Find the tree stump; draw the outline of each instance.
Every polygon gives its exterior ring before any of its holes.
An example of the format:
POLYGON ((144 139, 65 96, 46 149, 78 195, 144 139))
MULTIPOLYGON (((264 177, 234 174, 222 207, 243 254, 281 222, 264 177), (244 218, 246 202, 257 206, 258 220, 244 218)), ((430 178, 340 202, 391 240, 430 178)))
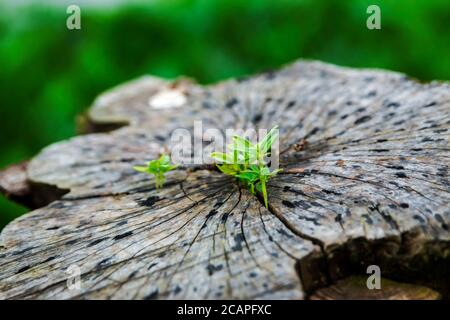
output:
MULTIPOLYGON (((420 83, 401 74, 386 71, 350 69, 317 62, 298 61, 280 70, 203 87, 187 80, 168 81, 147 76, 110 90, 98 97, 89 111, 85 125, 91 133, 48 146, 26 166, 26 179, 32 198, 48 199, 42 206, 10 223, 0 235, 0 299, 186 299, 305 299, 317 289, 331 285, 350 275, 366 275, 368 265, 379 265, 382 276, 398 281, 426 285, 448 298, 450 259, 449 255, 450 187, 449 177, 450 149, 450 87, 448 83, 420 83), (164 188, 156 191, 153 179, 131 168, 156 157, 168 143, 171 133, 178 128, 192 129, 195 120, 203 120, 203 126, 217 129, 280 126, 280 166, 285 170, 268 183, 269 209, 264 208, 259 199, 210 166, 183 166, 169 173, 164 188), (81 271, 79 287, 70 287, 71 265, 81 271)), ((0 183, 4 192, 14 198, 14 188, 0 183)))

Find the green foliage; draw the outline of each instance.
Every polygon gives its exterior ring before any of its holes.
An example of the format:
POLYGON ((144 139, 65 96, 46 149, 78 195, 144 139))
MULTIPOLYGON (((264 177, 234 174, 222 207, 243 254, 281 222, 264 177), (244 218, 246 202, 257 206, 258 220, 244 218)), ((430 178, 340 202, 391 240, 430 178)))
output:
POLYGON ((278 127, 275 125, 261 141, 255 144, 246 139, 236 135, 233 138, 233 143, 229 145, 228 153, 214 152, 209 156, 221 163, 217 165, 220 171, 227 175, 234 176, 243 184, 247 187, 252 194, 256 194, 256 191, 260 192, 263 196, 265 207, 268 208, 268 202, 266 184, 269 179, 282 170, 279 169, 270 172, 266 158, 270 153, 273 144, 278 137, 278 127))
POLYGON ((170 162, 170 158, 168 155, 162 154, 159 159, 151 160, 146 167, 142 166, 137 166, 133 167, 136 171, 140 172, 144 172, 149 174, 153 174, 155 177, 155 184, 157 189, 162 188, 164 184, 165 180, 164 173, 168 172, 177 168, 177 165, 172 165, 170 162))

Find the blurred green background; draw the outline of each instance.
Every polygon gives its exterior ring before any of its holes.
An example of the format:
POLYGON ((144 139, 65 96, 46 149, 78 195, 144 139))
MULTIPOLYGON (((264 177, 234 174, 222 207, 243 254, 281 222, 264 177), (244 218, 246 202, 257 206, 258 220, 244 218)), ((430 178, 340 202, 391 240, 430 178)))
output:
MULTIPOLYGON (((10 0, 0 2, 0 96, 1 142, 0 167, 32 157, 44 146, 76 134, 75 116, 86 109, 97 94, 112 86, 143 74, 151 74, 170 78, 185 74, 205 83, 274 68, 298 58, 317 59, 345 66, 383 68, 400 71, 424 81, 450 78, 450 4, 448 0, 355 0, 351 1, 321 0, 211 0, 111 1, 39 1, 10 0), (71 3, 80 5, 82 30, 69 31, 66 27, 66 6, 71 3), (366 29, 367 8, 372 3, 381 7, 382 30, 370 30, 366 29)), ((0 197, 0 229, 9 221, 27 210, 0 197)))

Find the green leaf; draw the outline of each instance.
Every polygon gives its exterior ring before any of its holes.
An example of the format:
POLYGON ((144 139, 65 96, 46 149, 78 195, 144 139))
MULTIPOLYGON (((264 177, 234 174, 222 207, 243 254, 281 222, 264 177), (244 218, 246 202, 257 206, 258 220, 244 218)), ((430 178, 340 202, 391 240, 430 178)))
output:
POLYGON ((132 168, 136 171, 141 172, 145 172, 145 173, 149 172, 148 169, 148 167, 139 166, 135 166, 132 168))
POLYGON ((262 194, 265 207, 268 208, 268 198, 266 186, 267 181, 281 171, 280 168, 271 172, 264 160, 278 136, 278 127, 274 126, 269 132, 258 144, 254 145, 248 140, 238 136, 233 136, 233 143, 227 146, 228 153, 214 152, 209 156, 222 163, 217 165, 218 169, 225 174, 233 176, 246 186, 252 194, 256 193, 255 189, 262 194))
POLYGON ((255 148, 253 144, 248 140, 241 137, 235 135, 234 137, 233 135, 233 143, 232 145, 234 149, 239 151, 245 154, 249 153, 249 151, 251 148, 255 148))
POLYGON ((233 156, 231 155, 219 152, 215 152, 211 153, 210 157, 221 162, 229 164, 233 164, 234 162, 233 156))
POLYGON ((158 172, 159 170, 159 164, 158 160, 153 160, 149 163, 148 168, 149 172, 154 173, 158 172))
POLYGON ((220 171, 228 175, 233 175, 233 176, 237 174, 237 171, 234 165, 224 164, 222 165, 217 165, 220 171))
POLYGON ((147 167, 138 166, 132 167, 137 171, 152 174, 155 176, 155 182, 156 188, 161 188, 163 185, 165 180, 164 173, 175 169, 178 166, 170 164, 170 156, 163 154, 157 159, 153 160, 149 162, 147 167))
POLYGON ((270 171, 268 167, 262 167, 260 170, 260 175, 265 176, 270 176, 270 171))
POLYGON ((241 178, 239 179, 245 180, 251 182, 255 182, 258 178, 258 174, 254 172, 250 171, 245 171, 247 172, 242 172, 236 175, 236 177, 241 178))
POLYGON ((170 163, 170 157, 167 155, 163 154, 158 160, 158 161, 160 164, 161 165, 169 165, 170 163))
POLYGON ((259 143, 259 147, 261 155, 261 157, 264 157, 270 150, 273 143, 278 137, 279 133, 278 126, 274 126, 269 132, 259 143))
POLYGON ((270 177, 272 177, 276 175, 280 172, 284 170, 281 169, 278 169, 274 170, 274 171, 270 173, 270 177))

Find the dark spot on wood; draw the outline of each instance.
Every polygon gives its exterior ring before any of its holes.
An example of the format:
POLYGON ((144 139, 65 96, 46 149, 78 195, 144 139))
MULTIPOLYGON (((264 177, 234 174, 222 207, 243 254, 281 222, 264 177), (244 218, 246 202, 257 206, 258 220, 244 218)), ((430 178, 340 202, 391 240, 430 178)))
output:
POLYGON ((293 107, 296 103, 296 101, 292 100, 293 101, 289 101, 287 104, 286 109, 289 109, 293 107))
POLYGON ((117 226, 121 226, 126 224, 129 222, 126 220, 124 220, 119 222, 115 225, 117 226))
POLYGON ((291 208, 295 208, 295 205, 289 201, 287 200, 282 200, 282 204, 287 207, 291 208))
POLYGON ((318 226, 320 225, 320 222, 319 224, 316 218, 315 218, 304 216, 298 216, 298 219, 306 221, 311 222, 315 225, 318 226))
POLYGON ((370 217, 369 215, 365 214, 361 216, 364 217, 365 221, 370 225, 373 225, 373 221, 370 217))
POLYGON ((440 214, 436 214, 434 215, 437 221, 441 223, 445 223, 445 222, 441 215, 440 214))
POLYGON ((213 209, 207 214, 206 219, 207 220, 216 214, 217 214, 217 210, 215 209, 213 209))
POLYGON ((106 258, 102 260, 96 265, 95 269, 100 269, 110 264, 110 262, 111 258, 106 258))
POLYGON ((225 212, 222 216, 221 218, 221 222, 224 223, 226 222, 230 213, 229 212, 225 212))
POLYGON ((118 235, 113 238, 113 240, 119 240, 127 237, 133 234, 133 232, 131 231, 127 231, 129 232, 126 232, 122 234, 118 235))
POLYGON ((57 256, 52 256, 48 258, 44 261, 41 263, 46 263, 51 261, 55 259, 56 257, 57 256))
POLYGON ((262 120, 263 116, 261 113, 256 114, 253 118, 253 122, 256 123, 260 122, 262 120))
POLYGON ((311 209, 311 205, 307 204, 309 203, 303 200, 298 200, 294 202, 296 206, 298 206, 305 210, 309 209, 310 207, 311 209))
POLYGON ((89 243, 88 246, 89 247, 93 246, 108 239, 110 237, 106 237, 98 239, 97 239, 89 243))
POLYGON ((404 170, 404 167, 402 166, 394 165, 385 166, 388 167, 386 168, 400 170, 404 170))
POLYGON ((383 116, 383 119, 387 121, 388 120, 392 119, 396 114, 395 112, 390 112, 392 113, 389 113, 383 116))
POLYGON ((312 136, 318 132, 319 130, 319 128, 317 127, 313 128, 305 137, 305 139, 312 136))
POLYGON ((257 277, 257 273, 253 272, 250 272, 249 276, 252 278, 253 278, 257 277))
POLYGON ((336 115, 337 113, 337 111, 335 110, 330 110, 328 113, 328 117, 332 117, 336 115))
POLYGON ((342 194, 340 193, 335 191, 324 189, 321 190, 321 191, 327 194, 340 195, 342 194))
POLYGON ((139 200, 137 201, 141 206, 152 207, 156 202, 160 200, 161 199, 157 196, 151 196, 144 200, 139 200))
POLYGON ((28 264, 27 266, 21 268, 15 273, 17 274, 21 273, 31 268, 28 264))
POLYGON ((409 204, 405 203, 401 203, 400 206, 402 208, 409 208, 409 204))
POLYGON ((371 91, 365 96, 369 97, 373 97, 377 95, 377 91, 373 90, 371 91))
POLYGON ((134 270, 136 271, 131 272, 127 278, 129 280, 133 278, 138 272, 138 270, 134 270))
POLYGON ((59 226, 52 226, 54 227, 50 227, 45 230, 56 230, 60 228, 59 226))
POLYGON ((431 102, 423 106, 423 108, 427 108, 433 106, 435 106, 437 104, 434 100, 433 102, 431 102))
POLYGON ((151 293, 144 297, 144 300, 153 300, 157 298, 159 293, 158 289, 155 290, 151 292, 151 293))
POLYGON ((364 116, 358 119, 353 123, 356 125, 358 125, 368 121, 371 119, 371 116, 365 115, 367 116, 364 116))
POLYGON ((407 178, 407 175, 403 172, 398 172, 394 174, 396 175, 396 176, 400 178, 407 178))
POLYGON ((289 238, 292 238, 293 236, 285 231, 284 229, 279 228, 275 230, 277 231, 277 232, 289 238))
POLYGON ((230 109, 231 108, 238 103, 238 99, 237 98, 233 98, 229 100, 228 100, 225 105, 225 107, 230 109))
POLYGON ((217 271, 219 271, 223 269, 223 265, 219 265, 215 266, 216 265, 209 264, 206 269, 208 270, 208 275, 210 276, 217 271))
POLYGON ((242 246, 241 244, 244 240, 244 238, 242 233, 239 233, 234 236, 235 245, 231 248, 234 251, 242 251, 242 246))
POLYGON ((78 242, 78 239, 74 239, 70 240, 66 242, 65 241, 65 245, 72 245, 78 242))
POLYGON ((174 290, 174 293, 175 295, 181 292, 182 290, 180 286, 178 285, 177 285, 174 290))
POLYGON ((388 102, 384 105, 388 108, 397 108, 401 105, 397 102, 388 102))
POLYGON ((152 269, 153 267, 157 265, 157 263, 152 263, 152 265, 151 263, 147 269, 148 270, 152 269))

